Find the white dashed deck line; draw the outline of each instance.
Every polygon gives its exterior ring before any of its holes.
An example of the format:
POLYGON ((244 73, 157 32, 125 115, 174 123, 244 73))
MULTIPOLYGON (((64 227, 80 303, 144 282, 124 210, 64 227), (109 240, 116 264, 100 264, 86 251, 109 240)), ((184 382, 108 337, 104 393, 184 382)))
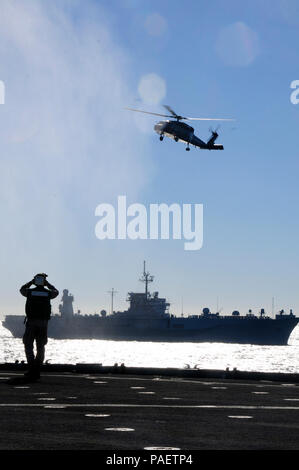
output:
POLYGON ((242 415, 229 415, 228 418, 237 419, 248 419, 253 418, 252 416, 242 415))
MULTIPOLYGON (((222 379, 211 380, 210 382, 204 381, 200 379, 190 379, 183 377, 173 377, 171 378, 157 377, 153 379, 152 377, 133 377, 109 376, 100 374, 97 376, 89 376, 83 373, 61 373, 59 374, 44 372, 42 378, 52 377, 67 378, 79 378, 94 380, 99 379, 112 380, 135 381, 144 381, 142 382, 157 380, 165 382, 181 383, 185 384, 190 383, 197 385, 213 385, 217 386, 221 385, 229 387, 233 386, 239 386, 252 387, 253 385, 252 383, 244 381, 239 382, 231 381, 233 379, 227 379, 227 382, 218 381, 222 379)), ((289 386, 298 386, 298 384, 293 384, 285 383, 287 384, 282 384, 278 382, 266 380, 259 380, 260 384, 254 385, 257 387, 265 387, 265 386, 273 388, 289 386)), ((18 376, 22 377, 24 375, 17 373, 9 372, 9 376, 18 376)))
POLYGON ((55 401, 56 399, 57 398, 40 397, 42 398, 38 398, 38 400, 43 401, 55 401))
POLYGON ((54 404, 56 405, 45 405, 44 408, 49 409, 62 409, 66 408, 66 405, 60 405, 56 404, 58 405, 54 404))
POLYGON ((166 400, 180 400, 183 398, 175 397, 164 397, 161 399, 166 400))
MULTIPOLYGON (((233 379, 227 379, 226 383, 222 379, 212 380, 209 382, 198 379, 194 380, 186 378, 180 377, 165 378, 160 377, 159 381, 185 384, 190 383, 197 385, 218 386, 224 386, 228 387, 235 386, 240 386, 251 387, 254 385, 250 382, 245 381, 237 382, 231 380, 233 379)), ((149 381, 158 380, 152 378, 134 377, 130 377, 112 376, 114 377, 104 375, 100 378, 112 380, 142 381, 149 381)), ((296 384, 281 384, 278 382, 269 381, 265 380, 261 380, 260 383, 254 386, 259 387, 269 387, 274 388, 291 385, 296 386, 296 384)))
MULTIPOLYGON (((204 409, 221 410, 228 409, 261 410, 275 410, 288 411, 290 410, 299 411, 299 406, 276 406, 242 405, 190 405, 146 404, 109 404, 111 403, 91 404, 85 403, 67 404, 63 403, 62 405, 68 408, 137 408, 148 408, 183 409, 204 409)), ((44 404, 36 403, 0 403, 0 407, 44 407, 44 404)))
POLYGON ((180 448, 176 447, 145 447, 144 450, 156 450, 154 451, 159 450, 181 450, 180 448))
POLYGON ((125 432, 131 432, 136 430, 132 428, 120 428, 114 427, 116 428, 105 428, 106 431, 110 431, 125 432))

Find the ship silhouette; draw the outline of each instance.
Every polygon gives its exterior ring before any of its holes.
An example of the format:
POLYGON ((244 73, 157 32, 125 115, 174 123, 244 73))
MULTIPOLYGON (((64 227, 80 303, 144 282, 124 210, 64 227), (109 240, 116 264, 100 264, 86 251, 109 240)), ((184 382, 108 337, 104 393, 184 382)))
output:
MULTIPOLYGON (((260 316, 253 315, 251 309, 247 315, 241 315, 237 310, 228 316, 210 312, 209 308, 204 308, 202 314, 183 317, 178 317, 169 313, 170 304, 156 292, 149 293, 149 283, 153 282, 153 277, 146 271, 145 264, 141 280, 145 285, 145 291, 141 293, 129 292, 128 296, 129 308, 124 311, 113 311, 108 315, 104 309, 100 314, 88 315, 81 315, 80 311, 73 313, 73 305, 74 297, 66 288, 63 292, 62 302, 59 306, 60 315, 52 315, 49 322, 48 337, 59 339, 100 339, 130 341, 187 342, 216 342, 267 345, 287 345, 289 337, 299 320, 291 310, 288 315, 282 310, 273 319, 266 315, 264 309, 260 310, 260 316)), ((2 323, 16 337, 22 337, 24 331, 23 318, 19 315, 7 315, 2 323)), ((112 288, 112 299, 115 292, 112 288)))

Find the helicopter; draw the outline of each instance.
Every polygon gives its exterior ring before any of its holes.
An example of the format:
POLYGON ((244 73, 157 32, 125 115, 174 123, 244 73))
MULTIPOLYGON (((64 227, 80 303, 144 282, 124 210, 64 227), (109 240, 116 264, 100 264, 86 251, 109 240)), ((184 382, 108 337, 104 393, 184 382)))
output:
POLYGON ((131 111, 132 111, 169 118, 172 120, 164 120, 155 124, 154 129, 160 136, 160 141, 163 141, 164 136, 171 138, 176 142, 181 142, 186 143, 186 151, 190 151, 190 144, 201 149, 212 150, 222 150, 224 149, 223 145, 215 144, 215 142, 218 137, 217 131, 219 126, 214 130, 210 128, 211 136, 207 142, 205 142, 199 138, 194 133, 194 128, 181 121, 189 120, 212 121, 232 121, 235 119, 198 118, 186 117, 179 115, 168 105, 163 105, 171 115, 168 115, 156 113, 130 108, 124 108, 131 111))

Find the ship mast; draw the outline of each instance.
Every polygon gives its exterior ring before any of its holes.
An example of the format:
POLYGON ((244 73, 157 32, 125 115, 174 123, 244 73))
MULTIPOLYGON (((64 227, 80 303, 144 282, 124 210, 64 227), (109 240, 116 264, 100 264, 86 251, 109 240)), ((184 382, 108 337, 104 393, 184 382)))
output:
POLYGON ((116 292, 112 286, 112 290, 107 292, 110 294, 111 294, 111 314, 113 314, 113 302, 114 296, 117 292, 117 290, 116 292))
POLYGON ((146 298, 148 298, 148 284, 151 282, 153 282, 154 276, 151 276, 149 272, 146 272, 145 261, 144 262, 144 269, 142 279, 141 277, 140 281, 145 283, 145 290, 146 298))

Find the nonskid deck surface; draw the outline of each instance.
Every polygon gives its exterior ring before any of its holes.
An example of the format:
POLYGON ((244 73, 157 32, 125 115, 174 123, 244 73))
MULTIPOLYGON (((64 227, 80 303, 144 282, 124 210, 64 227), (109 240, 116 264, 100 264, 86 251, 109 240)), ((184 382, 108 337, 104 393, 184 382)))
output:
POLYGON ((250 449, 285 450, 298 449, 299 439, 299 383, 264 380, 246 380, 213 378, 177 377, 157 375, 141 375, 101 373, 44 372, 39 382, 15 385, 6 383, 9 378, 22 376, 22 371, 16 370, 0 370, 0 423, 0 449, 7 449, 122 450, 140 450, 148 448, 186 450, 223 449, 246 450, 250 449))

